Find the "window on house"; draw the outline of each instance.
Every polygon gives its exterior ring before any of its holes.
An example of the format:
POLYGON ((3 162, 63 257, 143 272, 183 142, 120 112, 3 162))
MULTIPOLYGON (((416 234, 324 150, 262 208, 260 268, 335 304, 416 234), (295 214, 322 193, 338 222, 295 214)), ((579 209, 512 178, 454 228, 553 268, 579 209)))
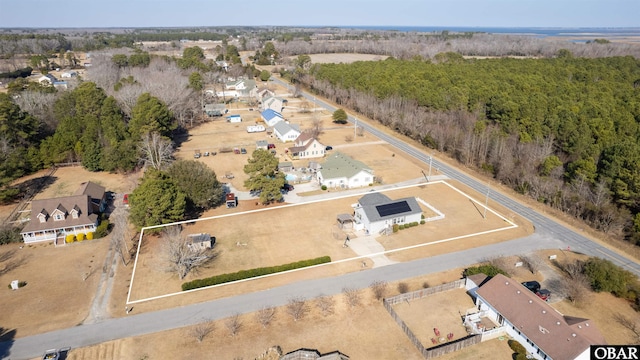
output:
POLYGON ((54 219, 55 221, 64 220, 64 216, 61 214, 56 214, 55 216, 54 214, 54 219))

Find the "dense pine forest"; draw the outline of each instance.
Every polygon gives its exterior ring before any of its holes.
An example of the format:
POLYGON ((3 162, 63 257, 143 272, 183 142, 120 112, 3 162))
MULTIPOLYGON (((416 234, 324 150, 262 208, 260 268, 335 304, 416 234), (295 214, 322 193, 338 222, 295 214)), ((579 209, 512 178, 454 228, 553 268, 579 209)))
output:
POLYGON ((351 108, 421 142, 429 147, 448 153, 465 165, 477 167, 521 193, 580 218, 599 230, 625 238, 636 244, 640 241, 640 62, 632 57, 576 58, 567 50, 559 52, 557 57, 545 59, 465 59, 457 53, 443 53, 428 61, 388 59, 384 61, 347 64, 318 64, 299 79, 315 91, 346 107, 351 108))

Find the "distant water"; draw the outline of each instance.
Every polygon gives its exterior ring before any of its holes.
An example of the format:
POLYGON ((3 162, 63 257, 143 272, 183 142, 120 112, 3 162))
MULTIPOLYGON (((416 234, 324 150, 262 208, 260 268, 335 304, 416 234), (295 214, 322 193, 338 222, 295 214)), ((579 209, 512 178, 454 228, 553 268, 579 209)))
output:
POLYGON ((384 30, 389 31, 412 32, 438 33, 445 31, 460 33, 461 32, 478 32, 498 34, 504 34, 527 35, 539 37, 558 36, 565 36, 569 37, 582 36, 595 36, 599 35, 606 36, 640 36, 640 28, 565 28, 519 27, 451 27, 389 26, 344 26, 340 28, 347 28, 369 30, 384 30))

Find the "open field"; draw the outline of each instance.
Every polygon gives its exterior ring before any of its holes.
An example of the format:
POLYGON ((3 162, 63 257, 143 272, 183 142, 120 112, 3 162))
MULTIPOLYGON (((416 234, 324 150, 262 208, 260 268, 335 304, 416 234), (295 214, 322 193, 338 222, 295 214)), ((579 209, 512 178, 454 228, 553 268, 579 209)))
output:
POLYGON ((20 337, 75 326, 83 321, 87 315, 100 277, 103 273, 104 258, 109 244, 109 238, 81 242, 56 248, 52 243, 29 245, 15 244, 3 245, 0 249, 0 276, 0 301, 3 309, 0 313, 0 324, 6 330, 16 330, 15 336, 20 337), (26 281, 28 285, 17 290, 6 289, 12 280, 26 281))
MULTIPOLYGON (((307 204, 270 208, 244 214, 238 214, 199 221, 185 226, 183 233, 210 233, 218 239, 214 250, 219 254, 209 267, 187 276, 184 281, 258 267, 271 266, 328 255, 333 262, 356 257, 350 248, 343 248, 344 236, 334 236, 337 213, 352 213, 351 205, 361 196, 350 196, 307 204)), ((475 233, 503 229, 507 234, 501 240, 525 236, 527 230, 516 228, 505 230, 513 226, 489 210, 486 220, 479 211, 479 207, 457 191, 442 183, 433 183, 384 192, 389 198, 419 197, 444 213, 446 218, 403 230, 394 235, 382 237, 380 241, 388 251, 460 236, 469 236, 475 233)), ((161 238, 157 236, 145 236, 138 259, 131 297, 131 301, 180 291, 181 281, 174 275, 163 270, 167 265, 162 251, 161 238)), ((427 218, 434 215, 428 208, 421 204, 427 218)), ((464 243, 472 241, 472 237, 455 241, 464 243)), ((358 235, 351 234, 352 239, 358 235)), ((336 267, 327 265, 323 267, 336 267)))

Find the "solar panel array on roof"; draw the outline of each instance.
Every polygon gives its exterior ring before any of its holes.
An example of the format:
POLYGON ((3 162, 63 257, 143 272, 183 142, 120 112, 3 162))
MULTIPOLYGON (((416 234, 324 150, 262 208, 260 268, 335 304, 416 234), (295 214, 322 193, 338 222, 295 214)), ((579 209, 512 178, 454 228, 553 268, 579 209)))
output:
POLYGON ((376 209, 380 217, 385 217, 391 215, 399 214, 411 211, 409 204, 405 200, 397 202, 381 205, 375 206, 376 209))

